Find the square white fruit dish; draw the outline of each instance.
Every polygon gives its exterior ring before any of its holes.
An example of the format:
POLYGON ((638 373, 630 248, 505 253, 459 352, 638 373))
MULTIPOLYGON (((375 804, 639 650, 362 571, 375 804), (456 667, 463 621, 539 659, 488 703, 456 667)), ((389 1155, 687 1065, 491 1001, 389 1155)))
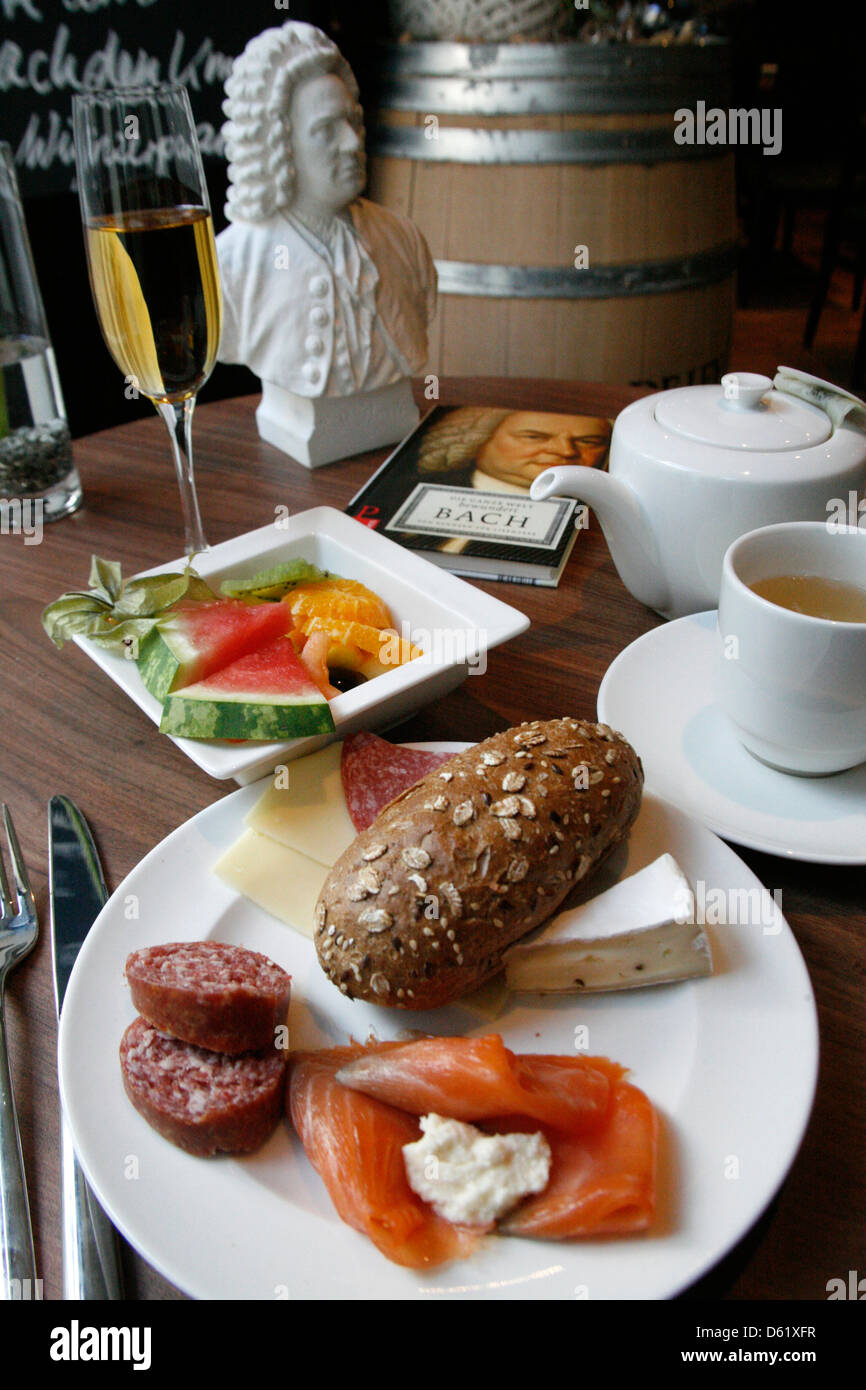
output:
MULTIPOLYGON (((300 558, 369 587, 387 604, 397 630, 408 635, 424 654, 330 700, 335 729, 332 735, 315 735, 279 743, 231 743, 175 738, 171 740, 204 771, 218 779, 233 778, 242 785, 268 774, 275 766, 358 730, 381 728, 394 723, 458 686, 471 670, 484 671, 486 651, 526 631, 530 622, 525 615, 335 509, 319 506, 217 545, 193 559, 194 569, 216 589, 224 578, 245 578, 287 559, 300 558)), ((136 664, 109 652, 85 638, 76 637, 77 644, 158 726, 163 708, 144 686, 136 664)), ((185 557, 147 570, 148 574, 183 570, 185 557)))

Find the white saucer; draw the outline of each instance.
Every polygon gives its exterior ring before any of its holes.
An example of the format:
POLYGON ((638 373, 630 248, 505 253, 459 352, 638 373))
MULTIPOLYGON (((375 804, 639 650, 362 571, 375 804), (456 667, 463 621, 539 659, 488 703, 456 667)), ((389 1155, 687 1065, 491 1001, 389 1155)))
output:
POLYGON ((598 693, 598 719, 621 731, 633 744, 643 760, 647 788, 734 843, 798 860, 839 865, 866 863, 866 763, 842 773, 818 778, 793 776, 772 769, 754 759, 739 742, 724 713, 713 703, 712 678, 717 636, 717 613, 710 611, 675 620, 648 633, 626 648, 607 669, 598 693))

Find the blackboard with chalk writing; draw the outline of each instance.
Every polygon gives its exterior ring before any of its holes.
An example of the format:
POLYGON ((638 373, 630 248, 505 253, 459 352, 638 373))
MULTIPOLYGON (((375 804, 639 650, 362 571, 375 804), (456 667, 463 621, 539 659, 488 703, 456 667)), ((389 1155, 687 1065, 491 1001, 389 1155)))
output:
MULTIPOLYGON (((103 345, 90 296, 76 193, 72 128, 72 96, 81 91, 176 81, 187 86, 199 136, 216 228, 226 225, 223 210, 227 181, 222 141, 224 86, 233 59, 256 34, 292 19, 316 23, 339 44, 350 63, 361 68, 381 10, 378 0, 363 6, 356 0, 0 0, 0 138, 12 148, 73 436, 114 425, 153 409, 149 402, 125 399, 123 380, 103 345)), ((258 383, 246 370, 217 367, 202 398, 258 389, 258 383)))
POLYGON ((24 198, 71 190, 75 183, 70 101, 77 91, 178 81, 188 86, 203 155, 209 165, 222 158, 221 104, 232 59, 258 30, 290 16, 268 4, 214 6, 203 0, 69 0, 0 0, 0 92, 3 137, 12 147, 24 198))

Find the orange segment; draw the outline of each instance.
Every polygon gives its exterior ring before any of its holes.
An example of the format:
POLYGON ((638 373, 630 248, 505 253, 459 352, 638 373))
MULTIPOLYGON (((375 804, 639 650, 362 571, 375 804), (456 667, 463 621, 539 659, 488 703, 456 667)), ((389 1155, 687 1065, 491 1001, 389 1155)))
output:
MULTIPOLYGON (((331 577, 297 585, 282 600, 291 610, 293 625, 292 639, 297 649, 299 637, 327 635, 331 641, 326 665, 361 670, 368 678, 421 656, 423 651, 398 634, 392 625, 392 619, 387 607, 378 596, 358 581, 331 577)), ((315 665, 319 665, 320 644, 317 644, 315 665)))
MULTIPOLYGON (((380 629, 353 622, 343 622, 316 616, 301 621, 306 634, 327 633, 335 644, 344 649, 356 649, 358 656, 357 665, 367 656, 374 657, 384 668, 400 665, 421 655, 421 649, 402 638, 392 629, 380 629)), ((329 654, 329 664, 346 664, 333 658, 329 654)))
POLYGON ((350 644, 369 654, 377 654, 384 640, 378 628, 354 622, 346 622, 327 616, 313 616, 301 621, 308 634, 325 632, 337 643, 350 644))
POLYGON ((348 622, 357 622, 377 628, 390 626, 392 621, 388 608, 376 594, 357 581, 338 578, 331 578, 298 585, 286 595, 285 600, 297 621, 314 616, 348 622))
POLYGON ((380 648, 376 654, 381 662, 386 666, 402 665, 423 655, 423 649, 399 636, 395 629, 384 628, 380 634, 380 648))

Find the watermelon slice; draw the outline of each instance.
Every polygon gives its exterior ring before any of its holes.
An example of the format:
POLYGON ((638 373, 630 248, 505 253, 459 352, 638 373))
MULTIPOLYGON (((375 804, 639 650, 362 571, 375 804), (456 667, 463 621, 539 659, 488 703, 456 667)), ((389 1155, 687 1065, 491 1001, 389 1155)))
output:
POLYGON ((147 689, 161 702, 171 692, 208 678, 211 674, 286 633, 292 616, 281 603, 261 603, 252 605, 236 600, 227 599, 180 606, 159 622, 141 643, 138 665, 139 672, 147 689))
POLYGON ((206 739, 273 741, 331 732, 335 726, 328 703, 313 683, 289 639, 281 637, 217 671, 207 678, 168 695, 164 705, 160 730, 173 736, 206 739))

